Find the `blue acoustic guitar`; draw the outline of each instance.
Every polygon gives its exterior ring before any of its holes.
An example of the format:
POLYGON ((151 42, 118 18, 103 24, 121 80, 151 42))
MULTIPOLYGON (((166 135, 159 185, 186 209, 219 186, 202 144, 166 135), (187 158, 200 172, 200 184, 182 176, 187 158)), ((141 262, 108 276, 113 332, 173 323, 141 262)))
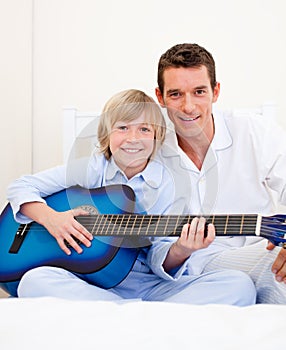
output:
MULTIPOLYGON (((89 190, 78 187, 72 187, 49 196, 45 198, 48 204, 58 212, 80 207, 89 211, 91 215, 75 217, 79 222, 92 233, 94 237, 90 248, 83 247, 83 253, 79 254, 74 251, 69 257, 61 250, 56 241, 44 227, 34 222, 25 225, 17 223, 14 219, 10 204, 6 206, 0 217, 0 285, 12 295, 17 296, 17 286, 23 274, 30 269, 41 266, 55 266, 64 268, 74 273, 86 281, 106 289, 116 286, 129 274, 141 248, 148 246, 152 237, 179 236, 183 225, 191 221, 194 215, 144 215, 134 214, 135 195, 132 189, 125 185, 113 185, 89 190)), ((278 246, 286 246, 286 215, 279 215, 264 217, 255 214, 251 215, 211 215, 206 217, 206 222, 215 224, 217 236, 228 235, 260 236, 266 238, 278 246)))

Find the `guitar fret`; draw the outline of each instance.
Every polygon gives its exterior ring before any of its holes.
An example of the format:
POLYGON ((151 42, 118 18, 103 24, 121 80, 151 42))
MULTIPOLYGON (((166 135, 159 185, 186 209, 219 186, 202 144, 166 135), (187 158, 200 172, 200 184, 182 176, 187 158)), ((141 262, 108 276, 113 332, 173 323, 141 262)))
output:
POLYGON ((114 222, 112 222, 113 226, 112 224, 112 229, 110 233, 110 235, 114 235, 115 228, 116 228, 118 224, 117 223, 119 215, 113 215, 112 218, 115 218, 114 222))
POLYGON ((228 217, 227 215, 225 223, 224 234, 228 233, 227 232, 228 221, 228 217))
POLYGON ((144 228, 144 216, 136 214, 136 215, 131 216, 129 221, 133 220, 133 224, 130 226, 128 231, 126 231, 126 233, 128 232, 128 235, 136 236, 140 236, 143 228, 144 228))
POLYGON ((134 235, 139 236, 143 226, 143 216, 136 214, 135 217, 132 217, 132 220, 134 220, 134 224, 133 224, 131 229, 130 230, 130 234, 134 236, 134 235))
POLYGON ((127 219, 125 223, 125 227, 122 233, 123 236, 126 236, 126 234, 130 220, 131 215, 127 215, 127 217, 126 215, 127 219))
POLYGON ((172 220, 173 222, 173 217, 171 216, 162 216, 162 218, 160 224, 158 225, 159 231, 160 232, 156 232, 157 237, 158 236, 161 236, 166 237, 164 236, 172 235, 173 231, 172 229, 173 227, 172 220))
POLYGON ((244 215, 242 215, 241 218, 240 233, 241 234, 242 234, 244 219, 244 215))
POLYGON ((112 224, 112 220, 114 216, 113 214, 109 215, 107 217, 106 223, 107 221, 107 227, 106 225, 105 230, 109 233, 107 234, 111 235, 111 231, 113 230, 110 230, 111 227, 115 228, 114 227, 112 224))
MULTIPOLYGON (((148 236, 149 231, 152 226, 153 229, 152 221, 153 223, 154 217, 153 215, 150 215, 149 222, 145 225, 147 226, 142 226, 146 229, 145 236, 148 236)), ((157 220, 156 225, 157 223, 157 222, 160 220, 157 220)))
MULTIPOLYGON (((152 223, 155 223, 151 225, 151 227, 153 231, 151 234, 153 237, 160 236, 164 236, 162 233, 162 228, 166 227, 165 226, 164 221, 166 220, 167 216, 163 215, 153 215, 152 218, 152 223)), ((149 232, 149 229, 148 230, 149 232)))
POLYGON ((98 214, 96 217, 96 221, 95 219, 91 232, 94 237, 95 234, 96 226, 96 224, 98 228, 98 221, 100 217, 98 214))
MULTIPOLYGON (((145 216, 141 215, 141 219, 140 226, 138 228, 138 235, 139 237, 140 231, 142 232, 144 231, 142 230, 146 228, 144 224, 144 217, 145 216)), ((144 233, 144 237, 146 234, 147 233, 144 233)), ((147 226, 148 228, 148 225, 147 226)))
POLYGON ((226 234, 231 235, 239 235, 240 233, 240 228, 241 220, 240 216, 234 215, 232 216, 228 216, 228 220, 226 234))
POLYGON ((130 217, 132 216, 132 221, 133 221, 130 227, 129 227, 127 223, 126 227, 125 234, 126 236, 128 231, 128 235, 134 235, 133 233, 136 226, 137 221, 138 217, 137 215, 133 216, 135 215, 131 215, 130 214, 128 222, 130 222, 130 217))
POLYGON ((104 216, 102 215, 97 215, 96 217, 97 219, 94 224, 93 226, 92 233, 95 236, 100 235, 99 231, 100 227, 102 231, 102 223, 101 225, 103 218, 104 220, 104 216))
POLYGON ((224 216, 216 215, 215 217, 214 215, 213 223, 215 227, 216 231, 216 235, 225 235, 225 218, 224 216))
POLYGON ((100 236, 103 236, 104 231, 106 232, 108 231, 104 230, 106 225, 106 220, 107 222, 108 216, 106 215, 102 215, 102 219, 100 224, 101 224, 100 236))
POLYGON ((257 215, 248 215, 244 217, 243 234, 246 235, 251 235, 255 234, 256 231, 257 215))
POLYGON ((176 219, 176 224, 174 225, 173 234, 174 235, 180 235, 180 234, 182 230, 183 225, 188 222, 190 222, 190 220, 188 216, 178 216, 180 217, 175 217, 176 219))
POLYGON ((168 219, 169 226, 164 228, 164 236, 172 236, 176 235, 177 231, 177 227, 179 226, 179 221, 180 217, 177 217, 173 215, 171 216, 169 216, 169 221, 168 219))
POLYGON ((177 229, 179 225, 178 221, 179 223, 180 216, 170 216, 169 221, 169 229, 170 230, 166 231, 166 226, 164 232, 164 236, 173 236, 177 234, 177 229))
MULTIPOLYGON (((118 218, 119 216, 121 220, 118 222, 117 231, 117 232, 121 232, 122 227, 124 222, 124 216, 122 215, 118 215, 118 218)), ((118 233, 117 234, 118 236, 118 233)))
MULTIPOLYGON (((142 233, 144 228, 146 229, 147 228, 148 230, 149 226, 149 223, 151 220, 151 216, 148 220, 148 222, 146 225, 144 221, 145 218, 147 218, 142 215, 138 216, 140 217, 140 223, 138 227, 137 228, 137 235, 139 236, 141 231, 142 233)), ((145 234, 147 233, 143 234, 143 235, 147 235, 145 234)))
POLYGON ((149 234, 149 236, 156 236, 157 234, 158 227, 159 225, 161 220, 159 219, 157 219, 155 225, 152 224, 153 220, 154 222, 155 216, 153 215, 150 216, 150 220, 149 222, 146 226, 147 231, 146 229, 145 235, 148 236, 148 232, 149 234), (149 232, 151 228, 152 228, 152 233, 150 233, 149 232))
POLYGON ((166 232, 168 225, 168 224, 170 220, 170 216, 167 216, 165 225, 164 230, 164 236, 167 236, 167 230, 166 232))

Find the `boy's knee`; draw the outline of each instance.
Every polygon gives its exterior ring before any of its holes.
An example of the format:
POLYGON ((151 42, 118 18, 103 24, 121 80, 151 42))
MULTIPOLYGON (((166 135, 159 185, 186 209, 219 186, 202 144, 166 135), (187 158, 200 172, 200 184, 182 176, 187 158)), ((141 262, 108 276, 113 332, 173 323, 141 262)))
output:
POLYGON ((50 276, 54 268, 43 266, 28 270, 22 277, 20 281, 18 286, 17 293, 19 297, 30 297, 37 296, 35 293, 38 289, 45 285, 45 281, 46 283, 48 279, 47 277, 50 276))

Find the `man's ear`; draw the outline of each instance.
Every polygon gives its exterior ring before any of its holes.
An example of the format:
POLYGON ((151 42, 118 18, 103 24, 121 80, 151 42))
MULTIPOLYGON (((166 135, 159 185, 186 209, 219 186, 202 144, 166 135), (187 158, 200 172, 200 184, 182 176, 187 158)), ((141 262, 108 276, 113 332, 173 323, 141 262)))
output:
POLYGON ((163 97, 161 92, 158 86, 156 89, 155 87, 155 92, 158 102, 162 108, 165 108, 165 105, 163 97))
POLYGON ((214 104, 217 100, 219 96, 220 92, 220 84, 221 83, 217 82, 213 92, 213 102, 214 104))

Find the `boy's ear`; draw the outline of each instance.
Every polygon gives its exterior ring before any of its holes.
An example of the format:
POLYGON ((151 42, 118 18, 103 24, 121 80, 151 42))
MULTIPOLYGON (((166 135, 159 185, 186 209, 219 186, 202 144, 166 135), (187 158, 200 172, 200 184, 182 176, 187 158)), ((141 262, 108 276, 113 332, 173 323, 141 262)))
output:
POLYGON ((158 102, 162 108, 165 108, 165 105, 163 97, 161 92, 158 86, 156 89, 155 87, 155 92, 158 102))

